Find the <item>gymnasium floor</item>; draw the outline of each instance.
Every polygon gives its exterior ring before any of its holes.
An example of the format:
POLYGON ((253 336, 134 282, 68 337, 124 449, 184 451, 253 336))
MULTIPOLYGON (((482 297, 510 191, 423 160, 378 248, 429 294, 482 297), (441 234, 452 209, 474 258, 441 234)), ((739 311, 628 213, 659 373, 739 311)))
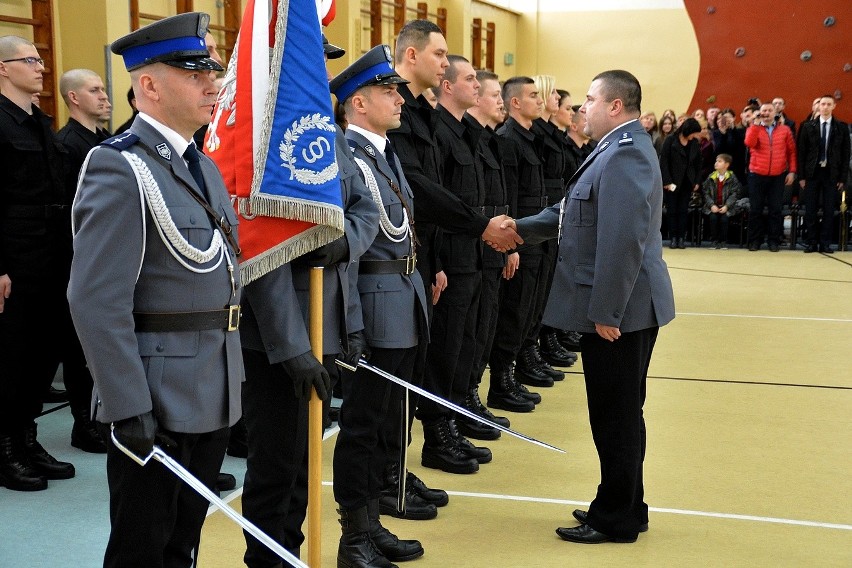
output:
MULTIPOLYGON (((675 287, 678 317, 661 331, 650 370, 645 414, 648 430, 648 450, 645 465, 646 499, 651 507, 650 528, 635 544, 578 545, 561 541, 553 532, 557 526, 574 526, 569 512, 593 498, 598 476, 598 464, 588 427, 580 363, 569 369, 566 380, 541 391, 545 400, 528 415, 509 414, 513 428, 564 449, 568 454, 558 454, 507 436, 489 444, 495 459, 471 476, 450 475, 418 466, 422 432, 417 425, 410 455, 413 470, 431 486, 447 489, 452 499, 433 521, 403 521, 383 516, 383 522, 401 537, 421 539, 427 554, 409 567, 713 566, 852 566, 852 368, 849 357, 852 334, 852 253, 804 255, 801 251, 751 252, 736 248, 725 251, 693 249, 664 251, 675 287)), ((39 420, 40 439, 57 457, 74 462, 79 475, 73 480, 52 482, 48 491, 29 494, 0 490, 0 567, 73 565, 82 568, 99 566, 109 525, 102 457, 81 453, 68 445, 71 417, 66 407, 39 420)), ((240 567, 244 544, 240 530, 220 512, 212 512, 204 528, 199 565, 204 568, 240 567)), ((339 533, 330 483, 333 438, 324 442, 322 566, 334 566, 339 533)), ((227 457, 225 469, 242 479, 243 461, 227 457)), ((228 497, 239 508, 239 488, 228 497)))

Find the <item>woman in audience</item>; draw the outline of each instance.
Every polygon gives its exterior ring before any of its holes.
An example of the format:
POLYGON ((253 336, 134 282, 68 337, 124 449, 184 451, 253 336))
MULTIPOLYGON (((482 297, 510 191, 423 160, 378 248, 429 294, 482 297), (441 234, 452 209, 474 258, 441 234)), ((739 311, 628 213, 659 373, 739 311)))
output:
POLYGON ((701 135, 701 125, 693 118, 686 118, 680 127, 664 141, 660 159, 660 164, 663 186, 665 190, 664 199, 667 212, 667 219, 670 241, 670 248, 686 248, 684 238, 686 230, 689 202, 693 192, 699 190, 701 163, 701 154, 698 139, 701 135))

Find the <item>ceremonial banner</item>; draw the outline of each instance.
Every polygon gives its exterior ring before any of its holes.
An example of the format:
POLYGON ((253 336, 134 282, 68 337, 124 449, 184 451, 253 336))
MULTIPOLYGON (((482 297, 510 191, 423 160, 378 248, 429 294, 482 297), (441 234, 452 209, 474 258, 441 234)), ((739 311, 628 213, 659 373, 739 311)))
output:
POLYGON ((336 0, 316 0, 319 17, 321 18, 321 24, 327 27, 336 16, 336 0))
POLYGON ((205 152, 218 164, 239 217, 240 275, 244 285, 297 257, 343 235, 343 212, 335 153, 335 128, 323 53, 320 24, 315 0, 248 0, 234 52, 228 66, 205 141, 205 152))

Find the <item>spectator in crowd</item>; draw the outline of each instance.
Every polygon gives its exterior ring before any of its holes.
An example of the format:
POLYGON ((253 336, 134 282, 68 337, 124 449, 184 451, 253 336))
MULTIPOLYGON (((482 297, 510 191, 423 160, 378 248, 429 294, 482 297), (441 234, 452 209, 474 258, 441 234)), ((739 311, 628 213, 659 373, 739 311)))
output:
POLYGON ((42 399, 51 385, 66 340, 65 325, 56 325, 57 317, 68 318, 68 309, 65 297, 71 257, 70 202, 65 183, 65 152, 52 131, 50 118, 33 104, 33 96, 42 90, 45 67, 36 47, 29 41, 16 36, 0 36, 0 169, 3 173, 0 184, 0 343, 3 349, 0 367, 0 484, 17 491, 46 490, 49 480, 74 478, 75 470, 73 464, 57 461, 38 441, 36 419, 42 411, 42 399))
POLYGON ((655 149, 659 157, 664 142, 675 130, 675 122, 676 118, 669 115, 665 115, 660 119, 659 131, 659 135, 654 143, 655 149))
POLYGON ((566 173, 567 179, 571 178, 595 147, 595 142, 590 139, 584 132, 586 118, 582 113, 578 112, 581 105, 572 105, 573 116, 567 132, 568 144, 574 159, 569 165, 572 169, 566 173))
POLYGON ((659 131, 659 127, 655 113, 652 111, 644 113, 640 118, 640 122, 652 138, 652 143, 656 143, 660 136, 659 131))
POLYGON ((128 90, 127 97, 128 105, 131 107, 132 113, 130 118, 124 123, 118 127, 115 131, 115 135, 121 134, 130 128, 139 112, 136 106, 136 97, 133 91, 132 87, 128 90))
POLYGON ((713 132, 714 145, 716 152, 730 155, 733 158, 729 169, 736 175, 738 180, 745 180, 745 167, 746 149, 744 141, 745 135, 745 130, 737 128, 735 124, 736 115, 733 109, 727 108, 721 112, 717 118, 717 127, 713 132))
POLYGON ((765 232, 770 252, 779 252, 783 226, 782 205, 784 186, 793 184, 796 176, 796 147, 792 132, 786 125, 778 124, 775 118, 775 110, 772 103, 763 103, 760 108, 760 112, 746 132, 745 143, 749 150, 749 169, 748 180, 750 209, 748 233, 749 251, 757 251, 761 247, 765 232), (763 211, 764 206, 768 206, 768 218, 764 222, 763 211))
POLYGON ((728 220, 742 191, 739 180, 729 169, 732 163, 732 157, 727 154, 719 154, 715 161, 715 170, 703 183, 702 187, 704 203, 703 212, 710 227, 711 248, 715 249, 719 248, 727 249, 728 233, 728 220))
POLYGON ((798 170, 800 174, 799 184, 804 193, 807 240, 806 253, 820 252, 832 253, 831 245, 838 194, 845 186, 850 157, 850 134, 847 124, 832 116, 837 102, 831 95, 825 95, 820 98, 818 110, 819 114, 818 118, 804 123, 801 127, 798 143, 798 170), (822 216, 817 215, 821 204, 822 216))
POLYGON ((712 132, 717 126, 717 118, 721 111, 719 107, 714 106, 707 109, 706 114, 706 118, 708 127, 712 132))
POLYGON ((755 115, 759 110, 759 106, 754 104, 747 104, 743 109, 740 114, 740 121, 736 127, 744 131, 751 125, 755 115))
POLYGON ((671 118, 673 123, 676 122, 677 118, 677 113, 672 109, 665 109, 661 115, 660 120, 660 121, 667 116, 671 118))
POLYGON ((772 101, 775 113, 775 119, 778 124, 783 124, 789 127, 794 137, 796 136, 796 122, 792 120, 786 115, 784 111, 786 107, 785 99, 776 96, 772 101))
POLYGON ((714 149, 713 136, 709 128, 707 121, 699 121, 701 128, 700 138, 698 138, 699 142, 701 157, 701 168, 699 180, 705 179, 714 169, 715 154, 714 149))
POLYGON ((665 194, 666 215, 670 241, 670 248, 686 248, 684 237, 686 231, 689 202, 693 192, 698 190, 700 182, 701 158, 699 139, 701 135, 701 127, 697 119, 687 118, 681 126, 670 136, 664 142, 660 158, 660 166, 665 194))
POLYGON ((700 122, 702 121, 706 121, 706 115, 704 110, 700 108, 696 108, 693 112, 691 116, 700 122))

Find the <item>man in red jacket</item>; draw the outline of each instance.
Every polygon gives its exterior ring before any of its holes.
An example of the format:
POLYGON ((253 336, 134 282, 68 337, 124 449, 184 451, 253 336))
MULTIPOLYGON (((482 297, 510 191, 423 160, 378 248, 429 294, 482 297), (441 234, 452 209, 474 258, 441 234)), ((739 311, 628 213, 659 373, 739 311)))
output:
POLYGON ((783 220, 781 210, 784 185, 793 185, 796 175, 796 147, 794 137, 789 127, 776 121, 773 103, 763 103, 760 108, 760 114, 748 128, 745 137, 745 143, 750 152, 748 180, 750 207, 748 234, 749 250, 754 252, 760 248, 764 237, 764 221, 762 213, 764 206, 768 207, 768 226, 767 237, 770 252, 778 252, 782 231, 783 220))

